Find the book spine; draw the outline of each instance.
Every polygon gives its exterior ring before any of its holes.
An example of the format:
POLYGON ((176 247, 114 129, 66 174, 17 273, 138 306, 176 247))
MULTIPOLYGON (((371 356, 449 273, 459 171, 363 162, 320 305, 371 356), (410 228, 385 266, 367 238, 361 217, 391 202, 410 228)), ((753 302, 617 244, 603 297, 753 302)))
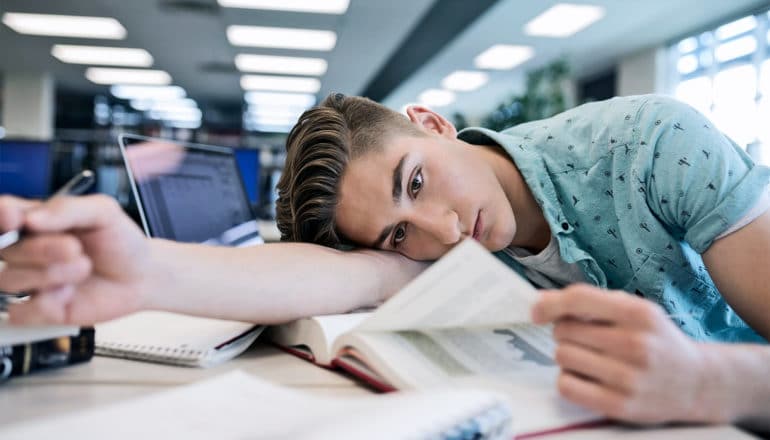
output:
POLYGON ((64 336, 30 343, 7 346, 0 346, 0 381, 11 377, 23 375, 39 370, 64 366, 87 361, 91 359, 94 353, 94 327, 86 327, 80 329, 79 334, 72 336, 64 336))

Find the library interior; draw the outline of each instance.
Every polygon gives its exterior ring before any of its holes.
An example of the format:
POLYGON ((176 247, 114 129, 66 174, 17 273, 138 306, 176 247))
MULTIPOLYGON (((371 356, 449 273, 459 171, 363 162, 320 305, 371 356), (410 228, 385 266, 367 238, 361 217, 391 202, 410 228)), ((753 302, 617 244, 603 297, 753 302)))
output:
POLYGON ((768 253, 770 193, 770 0, 475 0, 1 0, 0 16, 0 439, 181 437, 198 438, 346 438, 744 439, 770 437, 770 382, 759 374, 770 363, 770 294, 755 263, 768 253), (626 328, 648 332, 616 341, 612 350, 587 336, 626 328), (595 307, 573 305, 612 288, 630 293, 627 303, 598 299, 595 307), (755 243, 742 258, 734 246, 755 243), (641 343, 643 362, 629 354, 641 343))

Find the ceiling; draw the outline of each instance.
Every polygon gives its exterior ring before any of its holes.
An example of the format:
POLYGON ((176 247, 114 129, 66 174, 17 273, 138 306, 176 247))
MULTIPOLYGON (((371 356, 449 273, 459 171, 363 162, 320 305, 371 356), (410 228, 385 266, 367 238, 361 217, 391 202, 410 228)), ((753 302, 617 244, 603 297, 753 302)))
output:
POLYGON ((517 89, 523 86, 524 73, 565 54, 576 77, 584 77, 594 75, 613 66, 622 57, 640 50, 669 42, 673 39, 710 27, 770 5, 770 0, 652 0, 638 1, 616 0, 532 0, 528 1, 500 0, 451 41, 437 54, 387 96, 383 103, 398 110, 406 104, 415 102, 420 93, 429 88, 440 88, 440 81, 453 71, 460 69, 473 69, 473 58, 494 44, 502 43, 532 46, 535 50, 535 57, 511 71, 491 71, 489 83, 474 92, 458 92, 455 103, 435 110, 448 115, 456 111, 463 113, 472 120, 488 113, 517 89), (563 2, 602 5, 605 9, 605 16, 593 25, 568 39, 525 36, 522 29, 527 22, 557 3, 563 2))
POLYGON ((153 68, 165 70, 172 76, 174 84, 182 86, 192 98, 202 101, 242 101, 243 92, 239 84, 240 74, 235 68, 233 59, 239 53, 324 57, 330 66, 322 79, 321 97, 332 91, 354 94, 361 92, 435 0, 390 0, 386 1, 352 0, 346 15, 313 14, 226 8, 220 8, 215 0, 170 1, 162 0, 1 0, 0 11, 115 17, 127 30, 127 38, 123 40, 100 40, 22 35, 0 23, 0 71, 51 71, 61 89, 85 93, 105 92, 107 87, 91 83, 83 77, 86 66, 61 63, 50 54, 52 45, 57 43, 144 48, 156 59, 153 68), (226 27, 233 24, 278 26, 330 30, 337 32, 338 40, 334 50, 327 52, 233 47, 226 39, 226 27))
POLYGON ((52 45, 58 43, 144 48, 156 59, 153 68, 165 70, 173 77, 173 83, 186 89, 190 97, 202 103, 221 103, 239 106, 243 95, 233 60, 237 53, 323 57, 329 62, 328 71, 321 78, 320 98, 333 90, 353 95, 365 93, 395 108, 415 100, 421 91, 438 86, 442 78, 454 70, 472 68, 472 60, 479 53, 495 43, 530 44, 536 49, 536 57, 513 71, 492 73, 490 83, 475 92, 464 92, 459 104, 437 110, 477 113, 493 107, 520 84, 523 72, 563 54, 568 55, 574 71, 582 75, 589 75, 609 66, 624 54, 660 43, 770 3, 764 0, 650 0, 630 2, 626 0, 571 0, 575 3, 600 4, 608 10, 604 19, 569 39, 530 38, 522 33, 523 24, 558 1, 554 0, 352 0, 346 15, 331 15, 221 8, 212 0, 1 0, 0 12, 26 12, 115 17, 127 30, 126 40, 96 40, 20 35, 0 23, 0 71, 47 71, 53 74, 60 90, 85 95, 106 92, 108 87, 91 83, 83 77, 86 66, 61 63, 50 55, 52 45), (337 45, 331 52, 323 52, 232 47, 227 41, 224 30, 231 24, 279 26, 334 30, 338 35, 337 45))

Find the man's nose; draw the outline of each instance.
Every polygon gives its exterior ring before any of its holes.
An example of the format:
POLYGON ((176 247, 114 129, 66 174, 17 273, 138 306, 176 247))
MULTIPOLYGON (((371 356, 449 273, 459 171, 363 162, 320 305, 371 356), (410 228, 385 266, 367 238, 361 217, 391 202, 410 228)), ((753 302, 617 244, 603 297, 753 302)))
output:
POLYGON ((462 233, 458 216, 453 210, 444 208, 428 208, 419 213, 414 222, 417 227, 432 236, 443 244, 455 244, 461 239, 462 233))

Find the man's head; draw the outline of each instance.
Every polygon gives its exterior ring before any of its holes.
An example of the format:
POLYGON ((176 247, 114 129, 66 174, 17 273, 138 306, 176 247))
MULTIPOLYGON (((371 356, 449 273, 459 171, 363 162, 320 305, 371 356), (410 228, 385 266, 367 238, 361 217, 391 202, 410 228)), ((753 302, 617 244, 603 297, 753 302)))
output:
POLYGON ((304 113, 288 136, 286 166, 278 186, 277 221, 284 241, 301 241, 336 247, 347 245, 370 247, 397 251, 412 258, 425 260, 438 258, 460 240, 477 232, 477 239, 490 249, 497 250, 509 244, 515 232, 515 223, 509 202, 491 165, 489 153, 457 140, 455 127, 439 115, 423 107, 409 107, 406 117, 368 99, 332 94, 317 107, 304 113))

